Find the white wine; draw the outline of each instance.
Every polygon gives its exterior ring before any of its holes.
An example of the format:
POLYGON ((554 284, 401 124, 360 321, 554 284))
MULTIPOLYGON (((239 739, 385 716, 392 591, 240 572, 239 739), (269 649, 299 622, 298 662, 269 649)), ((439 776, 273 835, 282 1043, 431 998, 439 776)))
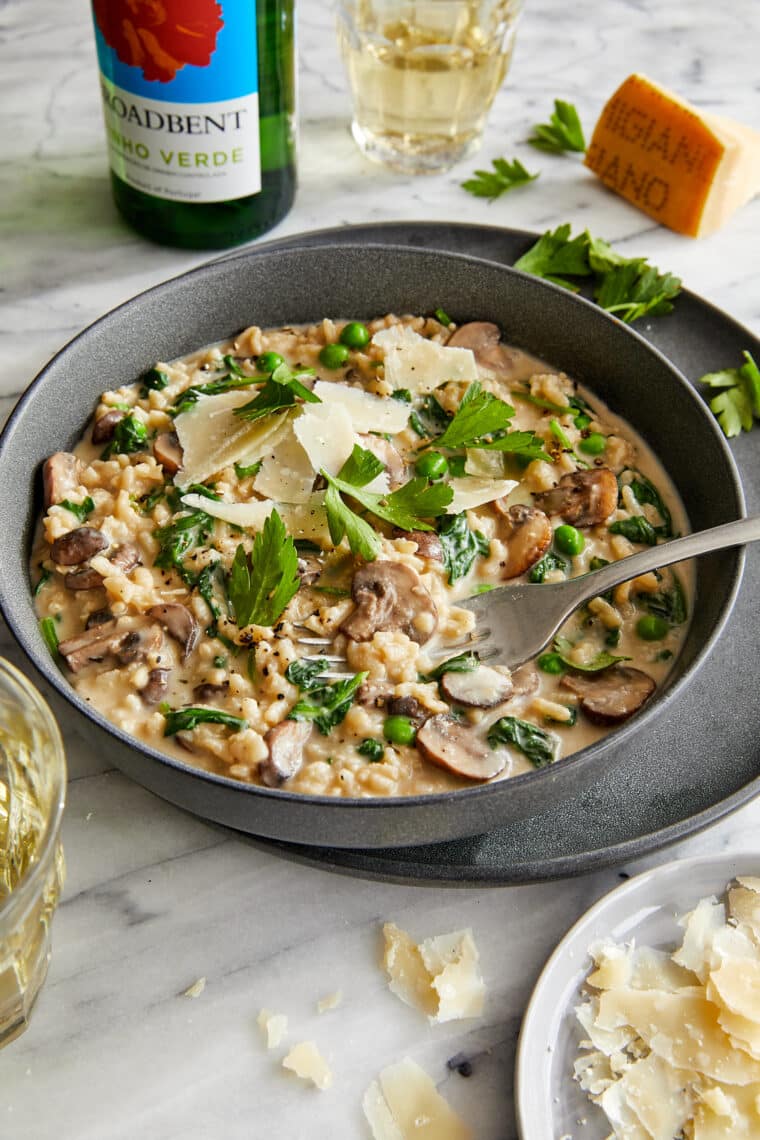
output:
POLYGON ((491 7, 489 21, 479 22, 489 14, 488 4, 433 0, 421 4, 385 6, 371 3, 359 6, 352 26, 347 19, 339 22, 339 39, 354 101, 354 134, 364 153, 407 171, 439 170, 463 157, 477 145, 495 94, 504 80, 512 56, 517 7, 513 0, 504 0, 491 7), (395 16, 403 9, 410 12, 401 18, 383 18, 395 16))

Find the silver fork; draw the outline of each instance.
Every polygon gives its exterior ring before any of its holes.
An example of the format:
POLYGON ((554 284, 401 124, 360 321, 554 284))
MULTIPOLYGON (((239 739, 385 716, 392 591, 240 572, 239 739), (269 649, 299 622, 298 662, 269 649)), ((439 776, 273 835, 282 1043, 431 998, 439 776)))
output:
MULTIPOLYGON (((440 650, 430 656, 444 658, 469 649, 477 650, 480 659, 498 658, 500 663, 514 668, 538 655, 552 640, 557 631, 579 606, 612 588, 641 574, 709 552, 760 540, 760 517, 749 517, 691 534, 631 555, 592 572, 557 583, 509 583, 480 594, 456 601, 456 605, 468 608, 479 618, 486 618, 484 625, 479 624, 467 640, 440 650)), ((337 678, 352 675, 340 671, 340 665, 345 666, 345 657, 325 652, 333 643, 328 638, 306 637, 299 639, 311 658, 325 662, 330 667, 326 675, 337 678)))

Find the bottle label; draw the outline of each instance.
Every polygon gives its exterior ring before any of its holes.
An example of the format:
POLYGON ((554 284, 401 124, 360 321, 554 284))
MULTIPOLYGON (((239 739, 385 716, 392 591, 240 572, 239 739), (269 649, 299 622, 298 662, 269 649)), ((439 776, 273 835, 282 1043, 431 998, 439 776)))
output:
POLYGON ((92 0, 110 166, 116 175, 129 185, 148 194, 170 200, 204 203, 247 197, 260 191, 258 76, 255 0, 164 0, 160 5, 142 0, 92 0))

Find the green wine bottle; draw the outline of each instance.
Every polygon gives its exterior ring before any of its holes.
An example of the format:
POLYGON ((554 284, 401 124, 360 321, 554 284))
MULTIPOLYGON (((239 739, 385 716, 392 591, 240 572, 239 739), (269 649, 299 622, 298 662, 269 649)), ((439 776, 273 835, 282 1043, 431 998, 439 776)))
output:
POLYGON ((161 5, 145 0, 92 0, 113 194, 120 213, 141 235, 162 244, 191 248, 223 248, 249 240, 269 230, 289 211, 295 191, 295 84, 293 0, 162 0, 161 5))

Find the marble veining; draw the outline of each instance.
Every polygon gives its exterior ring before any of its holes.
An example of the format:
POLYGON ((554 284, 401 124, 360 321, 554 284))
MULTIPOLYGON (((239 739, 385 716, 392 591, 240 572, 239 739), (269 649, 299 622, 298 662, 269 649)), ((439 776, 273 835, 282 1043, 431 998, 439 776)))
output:
MULTIPOLYGON (((752 804, 694 838, 639 862, 567 882, 500 889, 449 889, 366 882, 290 863, 165 804, 122 776, 88 744, 62 700, 48 693, 65 735, 71 775, 64 833, 69 879, 55 923, 52 967, 29 1031, 0 1056, 0 1138, 33 1140, 237 1140, 282 1135, 291 1140, 368 1138, 360 1107, 362 1091, 383 1065, 408 1054, 425 1067, 481 1140, 513 1140, 512 1067, 520 1019, 540 967, 568 926, 622 876, 684 854, 756 849, 760 807, 752 804), (380 923, 391 918, 420 937, 471 924, 480 949, 489 994, 484 1018, 432 1027, 389 993, 378 965, 380 923), (321 1094, 279 1070, 280 1050, 266 1053, 255 1019, 262 1005, 289 1014, 291 1042, 313 1038, 331 1060, 335 1087, 321 1094), (342 1006, 319 1016, 315 1003, 340 987, 342 1006), (445 1066, 458 1053, 473 1060, 468 1079, 445 1066), (202 975, 208 984, 196 999, 180 995, 202 975)), ((574 101, 589 128, 605 98, 629 71, 643 70, 701 106, 758 126, 760 99, 756 62, 760 10, 754 0, 717 5, 704 0, 577 0, 527 0, 513 68, 496 101, 480 155, 444 175, 413 180, 384 171, 363 161, 348 134, 349 105, 335 43, 331 8, 317 0, 299 3, 301 106, 300 188, 294 210, 271 236, 370 220, 456 220, 541 230, 567 219, 683 277, 685 284, 760 332, 759 199, 744 209, 720 235, 697 243, 664 230, 601 187, 576 159, 542 156, 523 144, 531 124, 547 117, 556 96, 574 101), (542 172, 539 181, 488 206, 459 189, 463 177, 502 153, 542 172)), ((206 258, 147 245, 120 222, 110 199, 89 12, 85 0, 6 0, 0 7, 0 126, 4 160, 0 167, 0 414, 4 417, 35 373, 68 338, 112 306, 206 258)), ((0 651, 25 669, 23 658, 3 628, 0 651)))

